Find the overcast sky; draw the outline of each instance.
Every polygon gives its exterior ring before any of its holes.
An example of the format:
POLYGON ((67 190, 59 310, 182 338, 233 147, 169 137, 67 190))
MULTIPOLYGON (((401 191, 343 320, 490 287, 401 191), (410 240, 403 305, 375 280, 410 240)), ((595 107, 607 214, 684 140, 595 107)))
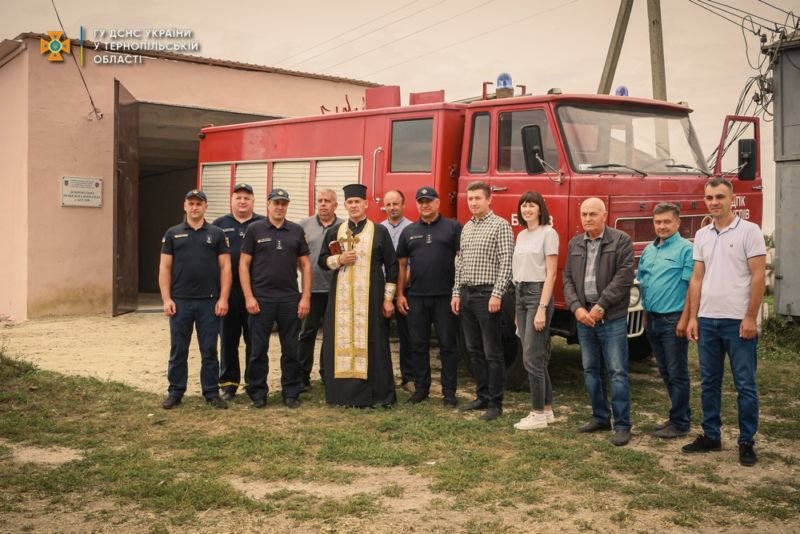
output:
MULTIPOLYGON (((542 93, 554 86, 567 92, 596 93, 620 1, 614 0, 340 0, 203 2, 180 0, 55 0, 68 35, 76 39, 81 25, 91 34, 98 29, 188 28, 194 32, 202 56, 348 77, 401 86, 404 93, 445 88, 448 101, 479 95, 482 82, 494 80, 499 72, 510 72, 515 84, 525 84, 529 92, 542 93)), ((734 110, 745 81, 757 72, 748 65, 747 43, 750 63, 760 63, 757 38, 740 27, 687 0, 662 0, 662 8, 668 100, 688 102, 695 111, 692 117, 705 152, 709 153, 719 141, 723 119, 734 110)), ((652 96, 646 0, 636 0, 613 85, 626 84, 633 96, 652 96)), ((5 0, 0 21, 0 38, 10 39, 25 31, 42 32, 59 28, 50 0, 5 0)), ((771 232, 774 205, 772 123, 762 123, 762 171, 766 178, 764 228, 771 232)), ((734 14, 740 9, 783 24, 787 16, 768 4, 754 0, 728 0, 715 3, 734 14)), ((769 4, 800 14, 800 0, 770 0, 769 4)), ((767 21, 756 18, 754 22, 768 26, 767 21)))

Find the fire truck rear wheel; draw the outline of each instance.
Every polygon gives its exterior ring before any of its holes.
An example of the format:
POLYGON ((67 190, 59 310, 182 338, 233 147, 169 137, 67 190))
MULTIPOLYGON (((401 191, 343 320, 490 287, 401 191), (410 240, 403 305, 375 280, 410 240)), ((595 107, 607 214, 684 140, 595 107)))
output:
POLYGON ((639 362, 647 361, 652 355, 652 349, 645 334, 637 337, 628 338, 629 360, 639 362))

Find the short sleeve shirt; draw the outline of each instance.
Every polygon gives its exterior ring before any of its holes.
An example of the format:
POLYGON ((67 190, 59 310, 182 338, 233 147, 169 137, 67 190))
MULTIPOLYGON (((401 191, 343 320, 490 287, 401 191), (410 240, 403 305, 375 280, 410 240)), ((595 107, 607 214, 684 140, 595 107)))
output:
POLYGON ((258 299, 270 301, 282 301, 296 298, 299 293, 297 278, 297 258, 303 256, 308 256, 310 252, 302 226, 286 220, 279 228, 275 226, 266 218, 250 225, 245 233, 241 251, 253 257, 250 266, 251 285, 254 296, 258 299))
POLYGON ((461 230, 461 226, 457 221, 440 216, 429 224, 421 220, 407 226, 399 237, 397 248, 397 258, 408 258, 411 265, 409 286, 405 291, 408 296, 426 297, 451 295, 455 276, 455 257, 459 249, 461 230))
POLYGON ((663 314, 679 312, 683 310, 693 269, 693 248, 692 243, 682 237, 677 233, 663 241, 657 240, 646 247, 641 255, 637 275, 643 294, 643 306, 646 311, 663 314))
POLYGON ((525 228, 517 235, 512 262, 512 279, 516 282, 543 282, 546 278, 546 256, 558 255, 559 243, 559 236, 553 227, 549 225, 542 225, 531 231, 525 228))
POLYGON ((240 288, 238 270, 241 246, 247 227, 254 222, 265 219, 263 215, 253 214, 249 220, 240 223, 232 214, 227 214, 216 219, 212 224, 222 229, 228 241, 230 247, 233 283, 233 287, 240 288))
POLYGON ((704 263, 705 271, 702 283, 699 317, 710 318, 744 319, 748 307, 752 280, 748 260, 755 257, 766 255, 766 246, 760 228, 755 224, 736 217, 728 227, 718 230, 712 223, 698 231, 695 237, 693 252, 693 260, 704 263))
POLYGON ((221 229, 206 222, 196 230, 185 222, 168 229, 162 240, 161 253, 173 256, 171 276, 171 298, 186 298, 191 299, 220 297, 220 272, 218 255, 229 254, 229 246, 221 229))

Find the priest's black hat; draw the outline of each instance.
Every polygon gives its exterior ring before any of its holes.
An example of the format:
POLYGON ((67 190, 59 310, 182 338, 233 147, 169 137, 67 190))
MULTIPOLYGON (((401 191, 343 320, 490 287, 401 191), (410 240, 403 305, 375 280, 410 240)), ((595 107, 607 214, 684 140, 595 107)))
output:
POLYGON ((367 187, 362 184, 350 184, 343 187, 344 196, 345 200, 348 198, 357 197, 363 199, 367 199, 367 187))

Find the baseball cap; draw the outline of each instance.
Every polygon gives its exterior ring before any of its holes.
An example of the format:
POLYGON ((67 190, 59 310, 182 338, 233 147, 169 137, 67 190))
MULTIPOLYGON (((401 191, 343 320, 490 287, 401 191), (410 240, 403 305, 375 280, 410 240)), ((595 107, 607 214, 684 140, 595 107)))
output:
POLYGON ((207 196, 202 190, 194 189, 192 190, 191 190, 185 195, 185 199, 194 198, 198 198, 205 202, 207 202, 207 196))
POLYGON ((268 196, 268 200, 282 200, 289 201, 289 196, 286 190, 277 188, 279 189, 274 189, 270 192, 268 196))
POLYGON ((439 196, 435 189, 432 187, 423 186, 417 190, 416 195, 416 200, 420 200, 425 199, 430 200, 439 198, 439 196))
POLYGON ((253 194, 254 192, 253 187, 250 185, 246 183, 238 183, 234 185, 233 190, 234 193, 241 190, 247 191, 248 193, 253 194))

